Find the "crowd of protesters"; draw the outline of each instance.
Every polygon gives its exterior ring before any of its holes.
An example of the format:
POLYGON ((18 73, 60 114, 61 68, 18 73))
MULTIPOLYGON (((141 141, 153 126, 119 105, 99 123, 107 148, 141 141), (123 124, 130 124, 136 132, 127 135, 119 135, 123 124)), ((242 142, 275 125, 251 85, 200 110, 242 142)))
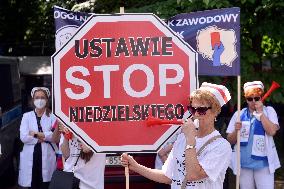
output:
MULTIPOLYGON (((247 106, 240 113, 240 121, 238 121, 237 112, 233 115, 227 129, 227 140, 223 138, 215 128, 215 121, 223 106, 230 100, 231 96, 227 88, 223 86, 204 82, 201 87, 192 92, 188 100, 189 109, 194 118, 185 119, 177 136, 172 138, 158 153, 156 159, 156 169, 146 167, 137 163, 133 157, 125 153, 121 157, 122 166, 127 167, 131 170, 162 185, 157 185, 157 188, 187 189, 192 188, 203 189, 218 189, 223 187, 226 171, 229 165, 236 174, 236 148, 231 146, 237 144, 237 134, 240 130, 241 136, 240 163, 241 167, 240 182, 241 189, 251 189, 255 188, 262 189, 274 189, 274 171, 280 167, 279 160, 273 138, 279 128, 277 114, 271 106, 266 107, 261 100, 264 92, 263 82, 258 81, 245 83, 243 88, 247 106), (196 124, 198 119, 198 127, 196 124)), ((20 155, 19 174, 18 183, 21 188, 42 189, 54 189, 51 183, 57 169, 73 174, 72 189, 104 189, 104 175, 106 159, 106 154, 95 153, 70 132, 51 112, 49 106, 50 90, 44 87, 34 87, 31 92, 34 109, 23 115, 20 127, 20 138, 24 145, 20 155)))

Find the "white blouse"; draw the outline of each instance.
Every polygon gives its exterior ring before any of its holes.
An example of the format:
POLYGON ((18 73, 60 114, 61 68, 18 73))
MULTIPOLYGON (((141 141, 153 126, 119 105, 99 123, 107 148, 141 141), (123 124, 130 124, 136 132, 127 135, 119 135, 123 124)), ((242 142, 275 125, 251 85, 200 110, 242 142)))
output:
POLYGON ((76 178, 80 179, 80 186, 79 184, 80 189, 104 189, 104 175, 106 159, 106 154, 98 153, 94 153, 90 160, 89 160, 86 164, 84 159, 79 158, 79 160, 78 157, 81 151, 79 143, 76 137, 73 137, 73 139, 69 141, 70 155, 67 159, 64 165, 64 171, 70 172, 73 171, 76 178), (77 160, 78 159, 78 161, 75 167, 74 166, 77 160))
MULTIPOLYGON (((218 138, 207 145, 197 158, 200 164, 208 176, 203 179, 195 181, 187 182, 186 189, 219 189, 223 188, 223 184, 225 176, 225 174, 230 162, 232 152, 231 151, 231 147, 228 141, 222 138, 218 138)), ((172 180, 171 189, 180 189, 186 174, 185 161, 185 155, 186 139, 183 133, 179 135, 179 136, 173 147, 173 148, 169 156, 162 169, 166 176, 172 180)), ((200 138, 196 137, 196 152, 211 138, 221 134, 217 131, 215 131, 210 134, 204 137, 200 138)))

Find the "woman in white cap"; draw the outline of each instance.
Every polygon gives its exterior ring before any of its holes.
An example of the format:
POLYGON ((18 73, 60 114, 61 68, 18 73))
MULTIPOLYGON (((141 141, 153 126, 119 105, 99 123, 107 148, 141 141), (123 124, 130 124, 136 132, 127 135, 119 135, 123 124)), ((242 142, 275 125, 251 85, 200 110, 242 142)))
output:
POLYGON ((20 127, 20 139, 24 144, 22 152, 20 154, 19 177, 18 182, 20 186, 35 189, 47 189, 49 183, 51 179, 52 174, 56 167, 56 145, 53 141, 52 134, 53 129, 56 123, 56 119, 47 106, 50 93, 48 89, 44 87, 36 87, 32 89, 31 94, 34 106, 34 110, 26 113, 23 116, 20 127))
POLYGON ((231 97, 226 87, 219 85, 208 83, 202 83, 200 88, 191 93, 189 100, 189 106, 194 119, 199 119, 199 127, 197 131, 192 120, 188 119, 182 126, 182 132, 178 137, 166 161, 161 170, 147 168, 139 164, 130 156, 126 154, 122 154, 122 166, 128 166, 130 170, 132 170, 154 181, 162 183, 170 184, 172 189, 188 188, 205 189, 219 189, 223 188, 223 183, 225 176, 231 157, 231 147, 227 140, 223 139, 218 131, 214 128, 214 120, 220 112, 223 105, 226 104, 231 97))
MULTIPOLYGON (((254 81, 252 82, 248 82, 244 84, 244 96, 247 103, 247 107, 242 109, 240 113, 240 122, 237 122, 237 111, 232 117, 227 130, 228 135, 227 138, 231 144, 236 144, 237 140, 237 131, 240 130, 241 136, 241 146, 240 150, 241 158, 240 187, 243 189, 274 189, 274 173, 275 169, 279 168, 280 164, 273 138, 279 128, 279 125, 277 115, 272 106, 265 107, 261 100, 264 90, 264 84, 260 81, 254 81)), ((236 153, 234 147, 232 158, 232 163, 231 167, 236 175, 236 153)))

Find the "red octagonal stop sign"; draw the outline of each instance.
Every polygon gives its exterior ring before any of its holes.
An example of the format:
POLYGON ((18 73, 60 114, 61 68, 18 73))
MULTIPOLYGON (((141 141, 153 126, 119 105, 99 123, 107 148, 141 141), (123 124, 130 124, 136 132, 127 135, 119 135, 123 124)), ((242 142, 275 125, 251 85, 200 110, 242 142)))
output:
POLYGON ((179 119, 187 108, 187 98, 191 90, 196 89, 196 54, 191 47, 178 37, 166 24, 153 14, 140 14, 120 15, 93 15, 81 26, 68 43, 52 56, 53 74, 53 112, 59 118, 80 138, 96 152, 136 152, 140 151, 151 152, 157 151, 168 138, 175 133, 179 126, 168 125, 147 127, 145 119, 150 115, 162 119, 179 119))

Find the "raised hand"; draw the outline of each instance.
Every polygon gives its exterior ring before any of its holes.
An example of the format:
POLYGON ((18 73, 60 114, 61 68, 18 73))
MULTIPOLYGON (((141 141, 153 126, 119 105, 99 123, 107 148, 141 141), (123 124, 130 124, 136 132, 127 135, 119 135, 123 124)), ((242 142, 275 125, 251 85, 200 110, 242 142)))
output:
POLYGON ((224 44, 223 46, 222 42, 220 42, 220 45, 216 44, 214 46, 213 61, 213 66, 221 66, 220 57, 224 50, 224 44))
POLYGON ((195 137, 197 134, 197 133, 195 125, 191 119, 187 119, 187 121, 185 121, 181 128, 182 128, 182 131, 184 134, 188 143, 193 144, 195 144, 195 137))
POLYGON ((262 101, 258 100, 260 101, 256 101, 255 104, 255 109, 257 113, 262 113, 263 111, 263 105, 262 101))

